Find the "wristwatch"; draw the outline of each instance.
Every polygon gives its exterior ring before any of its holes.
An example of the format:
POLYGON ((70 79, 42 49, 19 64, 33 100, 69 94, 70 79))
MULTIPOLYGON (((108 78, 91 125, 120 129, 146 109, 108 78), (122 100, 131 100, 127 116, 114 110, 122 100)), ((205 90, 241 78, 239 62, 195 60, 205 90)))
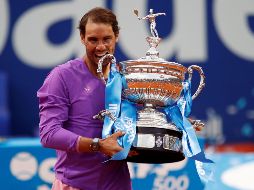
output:
POLYGON ((91 150, 95 152, 98 151, 99 151, 100 146, 99 145, 99 138, 94 138, 92 141, 92 143, 90 145, 91 150))

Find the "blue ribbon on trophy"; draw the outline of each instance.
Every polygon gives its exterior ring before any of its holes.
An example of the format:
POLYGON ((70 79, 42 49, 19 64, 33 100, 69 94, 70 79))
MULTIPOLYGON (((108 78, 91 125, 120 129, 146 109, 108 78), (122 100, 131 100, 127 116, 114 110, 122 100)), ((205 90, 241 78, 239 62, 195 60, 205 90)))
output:
POLYGON ((196 160, 198 160, 204 162, 213 162, 210 160, 205 158, 205 154, 204 153, 201 149, 197 138, 196 133, 192 125, 188 119, 187 119, 191 112, 192 101, 191 90, 191 85, 190 81, 187 81, 183 82, 183 87, 182 94, 178 101, 177 101, 175 105, 164 108, 164 110, 168 119, 172 121, 183 133, 182 143, 185 156, 192 158, 190 157, 192 157, 196 160))
POLYGON ((133 141, 135 137, 136 133, 136 105, 126 100, 121 100, 122 89, 125 85, 125 80, 123 76, 117 71, 116 67, 116 63, 113 62, 110 67, 111 67, 108 79, 106 86, 106 91, 105 108, 116 118, 114 119, 109 117, 105 117, 103 126, 102 137, 105 138, 115 132, 119 130, 124 131, 125 135, 119 138, 118 137, 118 142, 124 149, 116 154, 110 159, 115 160, 122 160, 127 157, 133 141))
POLYGON ((167 116, 183 133, 182 143, 185 156, 195 160, 196 169, 201 181, 205 184, 209 181, 212 181, 213 169, 213 165, 211 164, 215 163, 211 160, 206 158, 203 150, 201 150, 195 131, 192 125, 188 119, 187 119, 191 112, 192 101, 191 90, 191 85, 190 81, 185 81, 183 85, 184 86, 181 97, 174 106, 169 106, 165 108, 164 109, 165 112, 167 116))

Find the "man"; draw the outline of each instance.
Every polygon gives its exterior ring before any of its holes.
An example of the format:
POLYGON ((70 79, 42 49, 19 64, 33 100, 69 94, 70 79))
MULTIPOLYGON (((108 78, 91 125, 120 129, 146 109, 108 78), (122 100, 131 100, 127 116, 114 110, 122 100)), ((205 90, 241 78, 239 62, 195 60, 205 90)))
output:
MULTIPOLYGON (((53 69, 38 92, 40 114, 40 135, 42 146, 56 149, 57 155, 57 161, 55 165, 55 169, 56 179, 53 185, 52 189, 73 189, 96 190, 131 190, 131 182, 128 167, 126 161, 106 161, 113 155, 123 149, 117 143, 117 137, 124 135, 120 130, 105 139, 101 139, 102 127, 103 123, 99 120, 93 119, 93 116, 104 109, 105 89, 105 85, 99 77, 96 71, 98 67, 98 62, 104 55, 114 53, 116 42, 118 41, 119 31, 118 23, 114 14, 109 10, 102 8, 94 8, 85 14, 80 21, 79 26, 81 41, 85 47, 86 53, 83 58, 79 58, 72 60, 53 69)), ((109 64, 103 67, 103 72, 104 78, 107 78, 110 68, 109 64)))

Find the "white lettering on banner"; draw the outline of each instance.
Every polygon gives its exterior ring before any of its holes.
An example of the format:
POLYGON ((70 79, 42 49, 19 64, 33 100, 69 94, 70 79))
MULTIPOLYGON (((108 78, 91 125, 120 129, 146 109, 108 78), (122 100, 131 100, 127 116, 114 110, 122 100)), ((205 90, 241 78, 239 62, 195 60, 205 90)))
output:
POLYGON ((189 179, 186 175, 182 175, 177 177, 173 176, 168 176, 164 177, 160 176, 155 179, 154 182, 154 188, 153 186, 152 190, 187 190, 189 186, 189 179))
POLYGON ((136 164, 133 166, 136 166, 136 170, 135 174, 131 174, 132 178, 143 179, 145 179, 148 175, 148 173, 149 175, 152 168, 153 170, 154 165, 150 164, 136 164))
POLYGON ((13 37, 13 46, 18 57, 25 63, 31 66, 41 68, 45 68, 52 67, 60 63, 62 63, 74 55, 82 56, 84 49, 81 45, 79 38, 79 33, 76 28, 78 25, 79 20, 83 13, 96 6, 100 6, 103 7, 103 1, 97 0, 90 1, 88 0, 73 0, 66 2, 53 2, 36 6, 25 12, 18 20, 14 28, 13 37), (71 34, 67 41, 59 45, 53 44, 48 40, 47 35, 47 29, 54 24, 60 21, 67 19, 73 19, 73 25, 71 34))
POLYGON ((5 46, 6 41, 8 36, 7 36, 9 28, 9 21, 10 23, 9 16, 9 9, 8 0, 1 0, 0 3, 0 55, 5 46))
MULTIPOLYGON (((13 48, 17 56, 23 63, 36 68, 50 68, 64 62, 74 56, 83 56, 84 48, 80 42, 77 26, 80 18, 86 11, 93 7, 98 6, 105 7, 105 2, 98 0, 81 0, 63 1, 47 2, 30 8, 21 15, 14 24, 13 31, 9 31, 10 20, 9 17, 9 7, 8 0, 0 0, 0 54, 3 50, 9 33, 11 33, 13 48), (50 27, 59 22, 70 18, 73 22, 70 35, 68 39, 60 44, 53 44, 47 37, 47 32, 50 27)), ((208 58, 208 54, 206 5, 206 1, 200 0, 173 0, 173 19, 174 19, 171 33, 166 36, 158 47, 161 57, 169 60, 174 54, 180 62, 206 62, 208 58)), ((254 14, 254 1, 248 0, 225 0, 223 1, 215 0, 212 6, 214 22, 218 35, 227 48, 240 57, 249 60, 254 60, 254 36, 247 22, 248 17, 254 14)), ((147 1, 143 0, 130 0, 126 1, 113 1, 113 10, 118 17, 119 23, 122 29, 119 44, 125 55, 133 60, 144 56, 148 46, 145 37, 151 35, 149 29, 145 21, 139 21, 133 12, 133 9, 138 9, 141 16, 147 15, 149 7, 147 1)))
POLYGON ((161 176, 165 176, 171 171, 175 171, 183 169, 186 165, 188 160, 187 156, 184 160, 178 162, 165 164, 160 165, 155 168, 150 172, 155 173, 157 174, 155 175, 161 176))
POLYGON ((168 175, 170 171, 175 171, 183 169, 186 165, 188 161, 187 157, 183 160, 178 162, 173 163, 161 164, 156 165, 150 164, 140 164, 128 163, 128 164, 130 171, 131 178, 135 178, 140 179, 146 178, 149 174, 156 174, 156 176, 166 176, 168 175))
POLYGON ((37 190, 51 190, 51 187, 50 187, 46 185, 41 185, 37 187, 37 190))
POLYGON ((37 171, 38 165, 36 158, 29 153, 27 152, 19 152, 11 159, 10 166, 10 170, 13 176, 15 176, 18 180, 25 181, 29 180, 32 178, 33 178, 37 171))
POLYGON ((250 29, 247 22, 248 16, 254 16, 254 0, 222 0, 224 1, 218 0, 214 1, 213 11, 214 21, 218 33, 221 39, 230 50, 237 55, 243 58, 254 61, 254 37, 253 33, 250 29))
MULTIPOLYGON (((203 62, 207 61, 207 42, 206 19, 205 15, 206 5, 204 0, 174 0, 174 22, 175 24, 171 33, 168 37, 164 38, 158 47, 160 53, 160 57, 168 58, 171 57, 175 52, 179 61, 199 62, 203 62)), ((121 46, 127 56, 135 59, 145 55, 145 50, 148 49, 148 45, 145 39, 146 36, 150 36, 149 29, 146 22, 140 22, 133 13, 133 8, 138 9, 140 15, 147 15, 148 11, 147 2, 146 0, 130 0, 128 1, 115 1, 113 9, 119 20, 120 25, 123 30, 121 30, 121 36, 119 42, 119 46, 121 46), (127 20, 125 15, 129 15, 127 20)))
MULTIPOLYGON (((19 180, 24 181, 28 181, 37 176, 36 174, 38 173, 38 177, 44 182, 51 184, 52 184, 55 178, 55 175, 53 170, 54 164, 55 166, 56 159, 55 157, 51 158, 47 158, 39 163, 39 166, 37 159, 31 153, 27 152, 20 152, 13 156, 13 157, 10 162, 10 170, 13 176, 14 176, 19 180)), ((46 184, 42 184, 40 185, 38 184, 37 190, 45 190, 50 189, 46 184)))
POLYGON ((130 175, 132 179, 144 179, 148 177, 149 175, 153 175, 156 174, 155 176, 152 190, 187 190, 189 186, 189 179, 187 175, 183 175, 175 177, 170 175, 170 171, 174 171, 181 170, 185 167, 188 161, 188 159, 187 158, 182 161, 174 163, 162 164, 144 164, 138 163, 140 164, 134 163, 128 163, 129 171, 130 171, 130 175))
POLYGON ((53 183, 54 179, 55 179, 55 175, 53 171, 53 168, 56 162, 56 158, 47 158, 49 159, 45 159, 40 165, 39 170, 39 175, 41 179, 45 182, 49 183, 53 183))
POLYGON ((239 156, 233 157, 232 156, 230 160, 227 161, 230 163, 230 167, 226 165, 228 167, 224 167, 224 171, 223 169, 219 170, 221 174, 220 173, 221 182, 227 186, 228 188, 232 187, 232 189, 238 189, 253 190, 254 185, 253 176, 254 166, 254 162, 252 157, 250 153, 250 158, 252 158, 252 160, 247 161, 246 159, 244 162, 244 156, 241 156, 241 159, 239 156))

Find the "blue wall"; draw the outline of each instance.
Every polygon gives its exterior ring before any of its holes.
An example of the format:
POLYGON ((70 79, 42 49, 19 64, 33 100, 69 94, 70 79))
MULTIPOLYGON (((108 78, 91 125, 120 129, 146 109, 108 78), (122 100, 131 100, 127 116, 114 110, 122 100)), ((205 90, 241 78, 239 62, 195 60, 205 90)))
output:
MULTIPOLYGON (((206 76, 206 87, 200 95, 193 103, 192 116, 205 121, 207 130, 203 133, 212 141, 221 142, 231 142, 254 141, 254 81, 253 77, 254 65, 254 1, 242 0, 214 0, 210 1, 196 0, 176 0, 138 1, 134 0, 124 1, 77 0, 61 1, 52 0, 38 1, 28 0, 24 1, 2 0, 0 4, 0 70, 8 74, 8 102, 11 118, 11 135, 35 135, 38 128, 38 104, 36 96, 36 92, 42 84, 45 77, 54 66, 63 63, 67 60, 82 55, 84 49, 79 42, 78 33, 76 29, 80 16, 90 8, 96 6, 103 6, 112 9, 118 16, 121 28, 120 40, 117 47, 116 57, 118 61, 129 59, 136 59, 144 56, 148 46, 144 40, 146 36, 150 35, 148 24, 137 19, 133 13, 133 9, 138 9, 141 16, 148 14, 149 9, 153 8, 155 12, 165 12, 166 16, 157 17, 157 29, 163 40, 158 49, 162 58, 180 63, 187 67, 193 64, 197 64, 203 68, 206 76)), ((194 92, 199 79, 196 73, 193 79, 194 92)))

